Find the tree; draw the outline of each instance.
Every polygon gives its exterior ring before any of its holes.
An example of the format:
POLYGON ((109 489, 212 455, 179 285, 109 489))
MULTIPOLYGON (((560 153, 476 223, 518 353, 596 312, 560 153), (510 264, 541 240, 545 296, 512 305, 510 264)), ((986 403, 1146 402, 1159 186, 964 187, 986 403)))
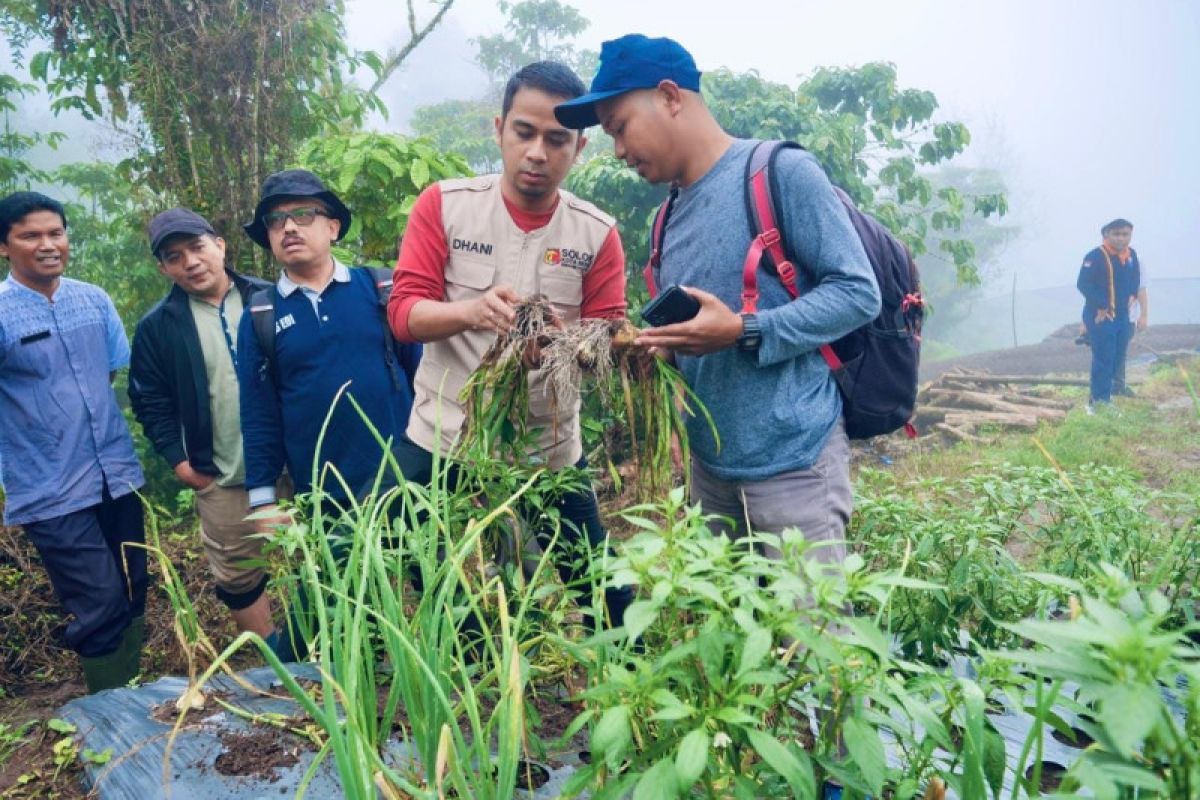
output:
POLYGON ((35 181, 44 181, 47 177, 46 173, 30 164, 25 157, 36 146, 43 143, 55 149, 63 138, 63 134, 56 132, 41 133, 15 130, 12 125, 12 113, 18 109, 15 101, 35 90, 35 86, 21 82, 6 74, 0 74, 0 110, 3 114, 3 129, 0 133, 0 194, 7 194, 17 190, 28 189, 35 181))
MULTIPOLYGON (((219 230, 231 230, 250 217, 263 177, 293 160, 297 144, 320 132, 358 126, 369 110, 384 110, 378 99, 345 78, 361 65, 380 75, 397 64, 395 54, 386 66, 377 54, 351 51, 345 43, 342 0, 296 0, 247 3, 243 0, 34 0, 0 0, 6 33, 18 53, 46 41, 51 45, 30 58, 30 74, 47 85, 57 110, 73 108, 90 118, 104 118, 134 141, 135 152, 123 165, 130 180, 148 186, 168 201, 186 204, 208 217, 219 230)), ((246 266, 250 250, 240 236, 229 238, 233 258, 246 266)))
POLYGON ((818 158, 833 182, 846 190, 863 209, 873 214, 909 245, 915 256, 925 255, 933 242, 940 257, 953 264, 955 281, 972 285, 980 279, 973 239, 958 235, 967 217, 986 219, 1008 211, 1002 184, 993 191, 974 191, 979 188, 939 182, 928 168, 945 164, 967 148, 971 136, 963 123, 934 120, 938 100, 930 91, 899 88, 893 64, 873 63, 855 68, 820 68, 794 88, 766 81, 754 72, 736 74, 724 69, 706 74, 702 88, 707 102, 722 126, 734 135, 751 138, 780 138, 796 140, 818 158))
POLYGON ((304 144, 300 152, 300 163, 321 176, 326 183, 352 210, 352 224, 337 248, 338 258, 349 263, 391 266, 397 262, 399 239, 405 230, 410 212, 420 191, 433 182, 448 178, 470 175, 470 170, 461 156, 440 154, 430 141, 391 134, 357 132, 353 133, 320 136, 304 144))
POLYGON ((478 50, 477 61, 490 77, 494 87, 502 86, 509 76, 525 65, 535 61, 552 60, 566 64, 587 80, 594 74, 598 57, 594 51, 577 48, 572 41, 587 29, 590 23, 578 10, 558 0, 524 0, 514 3, 501 1, 498 8, 509 16, 503 33, 480 37, 474 41, 478 50))
POLYGON ((494 138, 494 118, 498 112, 498 103, 490 100, 450 100, 421 106, 415 109, 411 119, 411 128, 430 141, 442 152, 460 154, 480 174, 495 172, 501 168, 500 152, 494 138))
POLYGON ((570 172, 565 183, 566 188, 580 196, 596 202, 604 210, 616 218, 626 256, 626 266, 631 307, 635 307, 644 299, 645 291, 640 275, 648 254, 650 229, 655 212, 667 195, 667 187, 649 184, 635 172, 609 154, 605 154, 588 160, 570 172))

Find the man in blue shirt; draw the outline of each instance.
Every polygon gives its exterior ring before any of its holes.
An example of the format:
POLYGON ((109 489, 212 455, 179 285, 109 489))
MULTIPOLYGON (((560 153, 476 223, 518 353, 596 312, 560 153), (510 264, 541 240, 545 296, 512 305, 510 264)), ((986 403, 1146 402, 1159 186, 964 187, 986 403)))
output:
POLYGON ((117 370, 128 365, 131 350, 111 299, 98 287, 63 277, 70 256, 65 213, 61 203, 35 192, 17 192, 0 200, 0 255, 8 260, 9 274, 0 287, 0 479, 6 494, 5 523, 22 527, 40 555, 59 600, 74 617, 67 627, 66 641, 81 657, 89 692, 123 685, 137 675, 144 632, 143 618, 147 580, 145 551, 138 546, 144 542, 142 506, 135 492, 145 482, 111 383, 117 370))
MULTIPOLYGON (((616 154, 649 182, 678 186, 659 252, 659 286, 679 284, 701 304, 694 319, 644 331, 636 342, 671 355, 687 382, 710 413, 720 436, 720 447, 703 419, 691 418, 687 429, 693 447, 692 494, 705 513, 724 518, 716 527, 736 537, 752 530, 773 533, 796 528, 815 546, 811 556, 830 564, 845 560, 844 531, 852 509, 848 443, 837 386, 818 349, 869 322, 880 313, 881 298, 869 260, 845 210, 815 157, 798 149, 781 151, 774 170, 781 210, 780 229, 799 268, 800 296, 793 301, 776 275, 759 274, 757 307, 742 312, 743 265, 754 234, 745 203, 747 164, 756 143, 732 137, 722 129, 700 95, 700 74, 690 54, 675 41, 633 34, 603 43, 599 67, 589 94, 556 107, 558 121, 575 130, 599 123, 612 136, 616 154)), ((823 789, 824 798, 841 798, 841 787, 829 782, 823 789)))
MULTIPOLYGON (((275 486, 286 464, 298 497, 319 488, 325 514, 335 519, 351 495, 360 499, 370 491, 386 455, 364 417, 384 440, 399 443, 406 428, 413 397, 413 380, 421 354, 421 345, 394 342, 380 300, 382 290, 369 270, 348 268, 332 256, 332 244, 344 236, 351 223, 351 212, 312 172, 291 169, 267 177, 252 221, 244 226, 248 237, 272 253, 284 272, 265 299, 254 294, 239 326, 237 363, 246 479, 250 508, 259 513, 259 527, 265 530, 286 521, 284 516, 267 513, 276 505, 275 486), (255 314, 273 314, 272 353, 265 352, 255 332, 255 314), (351 397, 362 410, 362 414, 348 401, 351 397)), ((304 655, 298 642, 294 653, 278 645, 275 651, 286 659, 304 655)))
POLYGON ((693 497, 707 512, 731 519, 735 536, 747 527, 774 534, 793 527, 824 546, 813 551, 814 556, 834 563, 845 558, 844 529, 850 513, 849 451, 837 386, 818 349, 870 321, 880 312, 880 296, 871 265, 842 204, 814 156, 799 150, 781 151, 774 173, 780 185, 781 231, 800 266, 801 295, 793 301, 778 278, 764 272, 758 278, 759 297, 756 313, 738 313, 743 289, 743 263, 752 240, 752 226, 745 207, 746 166, 755 142, 732 137, 719 126, 700 95, 700 74, 690 54, 676 42, 633 34, 604 43, 591 93, 556 107, 558 120, 572 129, 600 123, 614 139, 615 153, 649 182, 674 184, 679 188, 663 236, 658 285, 681 284, 700 303, 700 312, 690 321, 644 330, 637 343, 671 354, 684 377, 712 416, 720 437, 720 447, 703 419, 691 418, 688 429, 693 451, 693 497))
POLYGON ((1088 414, 1093 414, 1098 403, 1107 408, 1111 404, 1112 394, 1125 394, 1124 363, 1133 328, 1130 318, 1130 307, 1139 296, 1142 280, 1137 253, 1130 246, 1133 225, 1127 220, 1118 218, 1101 227, 1103 242, 1085 255, 1077 279, 1077 287, 1084 297, 1083 321, 1086 327, 1092 350, 1090 377, 1090 395, 1086 410, 1088 414))
POLYGON ((253 221, 244 227, 251 239, 272 252, 284 272, 269 294, 275 322, 272 359, 270 364, 254 332, 253 305, 240 321, 238 365, 246 477, 250 507, 259 511, 275 502, 275 485, 286 462, 298 495, 313 490, 313 478, 328 466, 335 467, 343 481, 327 477, 321 487, 325 497, 335 501, 348 499, 341 481, 359 498, 371 486, 384 454, 374 435, 346 398, 337 397, 343 388, 359 404, 381 437, 398 441, 406 428, 412 401, 412 380, 421 354, 420 344, 395 345, 387 326, 378 288, 370 271, 349 268, 332 257, 332 244, 344 235, 351 222, 350 210, 309 171, 290 170, 267 177, 253 221), (335 406, 317 458, 318 437, 336 398, 335 406))

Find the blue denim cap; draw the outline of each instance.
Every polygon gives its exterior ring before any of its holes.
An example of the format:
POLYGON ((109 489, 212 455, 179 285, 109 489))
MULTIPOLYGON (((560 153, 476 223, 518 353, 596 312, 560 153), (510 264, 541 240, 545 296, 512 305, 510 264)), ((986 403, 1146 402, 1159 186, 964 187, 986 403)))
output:
POLYGON ((595 108, 595 103, 633 90, 654 88, 663 80, 671 80, 684 90, 699 91, 701 74, 692 57, 680 44, 670 38, 649 38, 641 34, 630 34, 602 43, 599 68, 592 82, 589 93, 556 106, 554 110, 557 121, 570 129, 582 129, 599 123, 595 108))
POLYGON ((265 249, 270 250, 270 244, 263 216, 275 206, 287 200, 316 198, 324 204, 332 217, 339 220, 341 224, 336 240, 342 239, 348 231, 351 221, 350 211, 334 193, 328 189, 314 173, 301 169, 291 169, 272 174, 264 180, 259 201, 251 222, 243 225, 244 232, 256 243, 265 249))
POLYGON ((206 234, 217 235, 211 225, 204 217, 189 209, 181 207, 177 207, 161 212, 151 219, 148 226, 148 235, 150 247, 153 255, 158 258, 160 250, 168 238, 176 235, 199 236, 206 234))

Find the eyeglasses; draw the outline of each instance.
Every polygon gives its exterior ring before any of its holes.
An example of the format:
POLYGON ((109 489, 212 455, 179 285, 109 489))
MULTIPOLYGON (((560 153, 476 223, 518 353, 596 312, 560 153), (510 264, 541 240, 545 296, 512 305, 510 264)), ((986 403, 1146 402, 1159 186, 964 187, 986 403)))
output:
POLYGON ((297 208, 289 211, 274 211, 263 215, 263 222, 270 231, 279 231, 285 226, 288 219, 292 219, 299 227, 309 227, 318 216, 329 217, 328 213, 318 208, 297 208))

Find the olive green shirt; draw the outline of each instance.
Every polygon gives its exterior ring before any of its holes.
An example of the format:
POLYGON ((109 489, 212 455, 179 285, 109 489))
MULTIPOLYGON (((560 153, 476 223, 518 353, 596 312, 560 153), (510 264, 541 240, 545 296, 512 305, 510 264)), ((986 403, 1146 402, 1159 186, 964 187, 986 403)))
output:
POLYGON ((239 394, 235 363, 237 344, 238 324, 243 311, 242 299, 236 288, 231 286, 220 307, 194 297, 189 297, 189 304, 199 337, 207 375, 213 434, 213 461, 221 473, 216 482, 223 487, 243 484, 245 469, 240 421, 239 394))

